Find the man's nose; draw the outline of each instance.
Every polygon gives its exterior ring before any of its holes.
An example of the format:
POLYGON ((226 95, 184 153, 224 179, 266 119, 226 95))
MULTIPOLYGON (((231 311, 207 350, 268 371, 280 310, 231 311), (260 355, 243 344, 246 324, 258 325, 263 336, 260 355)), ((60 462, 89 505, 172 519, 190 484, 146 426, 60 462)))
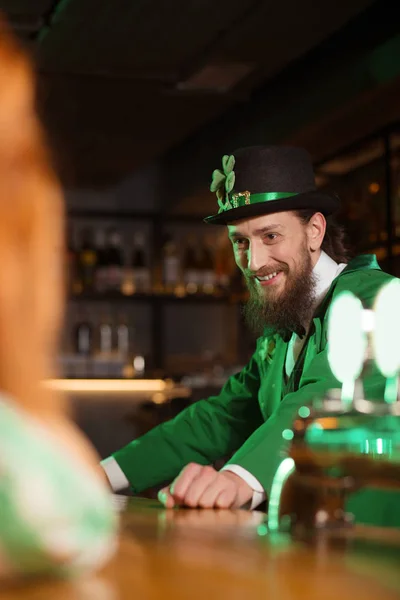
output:
POLYGON ((254 241, 256 242, 251 243, 249 250, 248 259, 248 268, 252 273, 256 273, 258 271, 266 264, 265 249, 258 241, 254 241))

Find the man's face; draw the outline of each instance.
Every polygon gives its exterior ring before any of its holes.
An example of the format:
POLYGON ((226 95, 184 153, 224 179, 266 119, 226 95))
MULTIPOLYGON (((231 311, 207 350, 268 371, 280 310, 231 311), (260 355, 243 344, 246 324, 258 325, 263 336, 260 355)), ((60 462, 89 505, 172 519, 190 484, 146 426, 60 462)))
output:
POLYGON ((250 293, 250 299, 245 311, 247 320, 251 327, 258 332, 266 327, 275 332, 282 333, 300 330, 310 316, 315 293, 315 280, 312 271, 320 253, 313 250, 315 233, 312 223, 305 224, 292 212, 282 212, 241 220, 228 225, 229 236, 232 242, 236 263, 243 273, 250 293))

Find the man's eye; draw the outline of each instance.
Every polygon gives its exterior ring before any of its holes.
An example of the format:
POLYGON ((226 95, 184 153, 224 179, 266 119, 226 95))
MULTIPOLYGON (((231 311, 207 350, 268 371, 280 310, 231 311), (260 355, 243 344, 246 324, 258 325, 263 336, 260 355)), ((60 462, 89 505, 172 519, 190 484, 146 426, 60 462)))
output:
POLYGON ((234 242, 234 246, 239 249, 241 249, 245 248, 247 244, 247 240, 243 238, 237 238, 234 242))
POLYGON ((268 241, 274 241, 278 238, 278 234, 274 233, 269 233, 271 234, 267 234, 264 239, 268 241))

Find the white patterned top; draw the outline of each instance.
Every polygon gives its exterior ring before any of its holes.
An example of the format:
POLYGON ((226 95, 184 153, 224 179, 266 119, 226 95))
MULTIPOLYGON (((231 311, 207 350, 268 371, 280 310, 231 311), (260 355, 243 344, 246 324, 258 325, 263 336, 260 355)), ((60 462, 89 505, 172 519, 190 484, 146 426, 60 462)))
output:
POLYGON ((45 574, 69 576, 100 567, 112 554, 115 548, 117 518, 112 506, 111 496, 87 465, 80 462, 66 451, 42 424, 15 405, 5 395, 0 395, 0 577, 45 574))

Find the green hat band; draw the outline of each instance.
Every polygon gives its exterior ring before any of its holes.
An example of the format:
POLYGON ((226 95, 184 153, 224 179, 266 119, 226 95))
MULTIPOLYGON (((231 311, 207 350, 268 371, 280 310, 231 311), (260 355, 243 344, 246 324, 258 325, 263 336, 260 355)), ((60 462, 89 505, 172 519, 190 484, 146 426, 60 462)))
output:
POLYGON ((252 194, 246 190, 245 192, 235 193, 230 193, 227 200, 223 206, 220 206, 219 213, 244 206, 288 198, 299 194, 296 193, 273 192, 252 194))

